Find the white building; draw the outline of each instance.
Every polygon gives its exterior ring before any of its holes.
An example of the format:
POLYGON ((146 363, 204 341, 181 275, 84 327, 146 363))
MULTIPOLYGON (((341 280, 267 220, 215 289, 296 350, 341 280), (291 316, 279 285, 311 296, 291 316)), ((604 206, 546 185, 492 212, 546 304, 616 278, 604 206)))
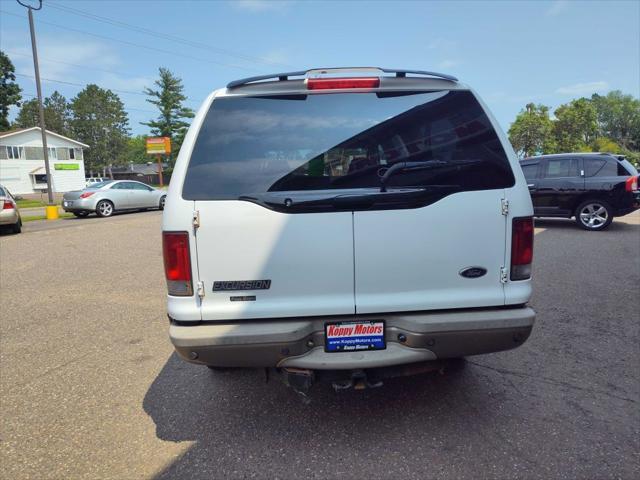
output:
MULTIPOLYGON (((0 132, 0 183, 9 189, 13 194, 25 194, 46 191, 47 185, 41 131, 39 127, 0 132)), ((52 176, 52 192, 65 192, 73 190, 83 189, 85 185, 85 172, 83 156, 83 149, 90 146, 47 130, 47 141, 50 171, 52 176)))

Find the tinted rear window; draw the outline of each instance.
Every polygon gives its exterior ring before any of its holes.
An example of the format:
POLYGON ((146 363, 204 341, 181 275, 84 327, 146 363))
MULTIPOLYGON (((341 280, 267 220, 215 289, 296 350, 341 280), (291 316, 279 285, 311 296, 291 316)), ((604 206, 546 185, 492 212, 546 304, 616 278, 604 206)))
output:
POLYGON ((624 159, 621 159, 618 168, 618 175, 621 176, 633 175, 636 176, 638 175, 638 171, 633 164, 631 164, 628 160, 624 159))
POLYGON ((585 173, 586 177, 614 177, 620 175, 628 175, 621 167, 617 160, 609 158, 598 157, 592 158, 584 158, 585 173))
POLYGON ((535 180, 537 176, 538 164, 539 163, 534 163, 536 164, 521 165, 524 174, 527 181, 535 180))
POLYGON ((555 178, 578 177, 578 166, 579 160, 575 158, 551 158, 547 160, 544 172, 544 178, 555 178))
POLYGON ((474 96, 469 91, 439 91, 433 92, 326 94, 271 97, 225 97, 214 100, 198 135, 184 182, 183 197, 190 200, 233 199, 241 196, 267 192, 364 188, 379 187, 380 178, 391 165, 400 161, 423 162, 439 161, 436 168, 400 172, 390 178, 389 187, 424 186, 439 184, 457 184, 464 190, 498 189, 513 186, 514 179, 507 157, 489 120, 474 96))

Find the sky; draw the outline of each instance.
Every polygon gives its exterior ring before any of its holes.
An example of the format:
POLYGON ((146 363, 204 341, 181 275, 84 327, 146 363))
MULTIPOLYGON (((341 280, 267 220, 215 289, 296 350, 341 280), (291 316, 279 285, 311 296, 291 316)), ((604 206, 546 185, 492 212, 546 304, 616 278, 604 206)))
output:
MULTIPOLYGON (((160 66, 168 68, 183 80, 189 108, 197 109, 209 93, 234 79, 262 74, 321 67, 346 66, 373 66, 427 70, 453 74, 483 97, 505 131, 525 104, 534 102, 556 107, 575 98, 617 89, 640 98, 640 1, 394 1, 294 1, 286 2, 255 0, 214 1, 122 0, 43 0, 43 9, 34 13, 44 97, 57 90, 71 100, 88 82, 117 92, 126 107, 132 134, 148 134, 148 127, 139 124, 158 115, 153 106, 145 101, 143 87, 152 87, 160 66)), ((25 99, 33 98, 36 92, 26 9, 13 0, 0 0, 0 48, 12 59, 25 99)), ((22 0, 36 5, 38 0, 22 0)))

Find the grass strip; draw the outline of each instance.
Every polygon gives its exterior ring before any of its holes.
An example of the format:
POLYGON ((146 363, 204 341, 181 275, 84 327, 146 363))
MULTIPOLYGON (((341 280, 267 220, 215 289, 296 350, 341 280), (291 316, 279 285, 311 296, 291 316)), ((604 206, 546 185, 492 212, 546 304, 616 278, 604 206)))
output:
MULTIPOLYGON (((23 223, 33 221, 42 220, 46 220, 46 215, 38 215, 34 216, 22 216, 21 218, 23 223)), ((59 214, 59 219, 66 218, 71 218, 75 216, 71 213, 63 213, 59 214)))

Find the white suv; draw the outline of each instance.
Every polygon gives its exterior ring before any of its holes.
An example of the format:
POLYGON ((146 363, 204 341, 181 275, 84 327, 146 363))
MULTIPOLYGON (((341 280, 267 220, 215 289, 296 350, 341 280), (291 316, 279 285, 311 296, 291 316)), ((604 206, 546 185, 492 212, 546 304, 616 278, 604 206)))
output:
POLYGON ((299 71, 240 80, 212 93, 200 108, 183 143, 173 173, 163 218, 163 247, 167 283, 171 341, 183 359, 212 367, 275 367, 289 376, 304 377, 305 389, 320 372, 340 371, 359 380, 375 369, 505 350, 521 345, 530 335, 536 313, 525 305, 530 298, 533 239, 532 203, 518 160, 499 125, 473 91, 450 76, 431 72, 366 68, 299 71))

